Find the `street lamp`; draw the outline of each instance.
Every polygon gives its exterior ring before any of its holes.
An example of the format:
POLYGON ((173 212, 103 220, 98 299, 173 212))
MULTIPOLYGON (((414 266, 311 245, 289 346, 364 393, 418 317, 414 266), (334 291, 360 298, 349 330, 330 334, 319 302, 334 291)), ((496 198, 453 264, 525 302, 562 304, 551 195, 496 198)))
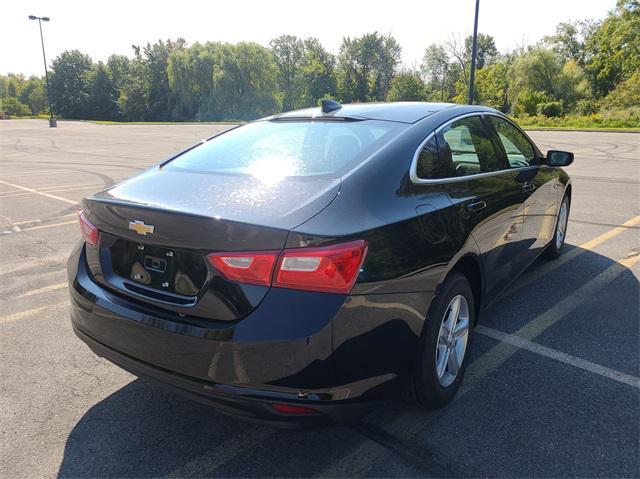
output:
POLYGON ((50 17, 38 17, 33 15, 29 15, 29 20, 38 20, 40 32, 44 65, 45 71, 46 86, 48 102, 49 103, 50 115, 49 124, 51 128, 57 127, 57 123, 53 116, 51 97, 48 75, 47 64, 45 52, 43 36, 41 23, 42 21, 46 22, 50 21, 50 17))
POLYGON ((474 99, 474 81, 476 60, 477 50, 477 34, 478 22, 479 4, 479 0, 476 0, 475 13, 474 25, 474 29, 472 43, 472 54, 470 72, 469 92, 468 103, 473 105, 474 99))

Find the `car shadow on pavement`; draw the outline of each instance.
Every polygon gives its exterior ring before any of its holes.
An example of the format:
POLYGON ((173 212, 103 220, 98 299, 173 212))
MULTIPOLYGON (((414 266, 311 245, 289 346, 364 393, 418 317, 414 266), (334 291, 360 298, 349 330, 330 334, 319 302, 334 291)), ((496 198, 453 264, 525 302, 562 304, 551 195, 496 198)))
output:
MULTIPOLYGON (((586 397, 584 382, 566 383, 559 398, 552 368, 568 368, 571 374, 590 374, 533 354, 520 364, 517 374, 509 370, 509 362, 492 372, 459 400, 435 412, 415 410, 396 403, 367 415, 363 423, 383 430, 402 415, 408 413, 419 426, 410 436, 399 438, 409 447, 420 447, 419 455, 431 450, 436 457, 460 464, 473 464, 473 471, 456 471, 456 475, 527 476, 594 475, 625 475, 637 461, 637 432, 629 431, 628 440, 611 440, 611 445, 598 438, 616 434, 612 429, 634 424, 632 398, 623 388, 622 411, 629 411, 629 417, 612 415, 599 398, 609 396, 607 388, 624 387, 608 379, 587 377, 583 381, 595 381, 586 397), (521 414, 528 423, 528 449, 515 451, 509 437, 522 429, 514 418, 512 431, 501 421, 488 421, 492 417, 503 417, 510 400, 515 414, 521 414), (572 411, 571 397, 588 404, 593 412, 555 434, 548 424, 564 410, 572 411), (462 412, 468 415, 463 425, 467 447, 461 452, 454 444, 460 439, 452 431, 451 421, 462 412), (497 392, 519 381, 531 382, 531 390, 501 395, 497 392), (537 385, 536 378, 551 368, 552 373, 537 385), (592 454, 586 444, 596 442, 599 454, 592 454), (603 388, 603 394, 595 394, 592 388, 603 388)), ((74 427, 67 440, 58 477, 162 477, 166 476, 267 477, 320 476, 330 474, 332 464, 342 461, 368 438, 361 427, 331 427, 319 429, 283 430, 255 424, 221 414, 208 407, 188 400, 136 379, 89 409, 74 427)), ((555 269, 540 259, 520 280, 525 285, 495 304, 482 318, 482 325, 512 334, 571 296, 576 298, 574 307, 559 312, 563 317, 533 339, 542 345, 638 377, 638 280, 629 269, 605 256, 568 246, 566 253, 575 256, 555 269), (608 270, 607 281, 592 283, 608 270)), ((420 468, 386 469, 379 464, 393 462, 377 444, 372 457, 358 458, 359 466, 344 475, 415 475, 420 468)), ((491 351, 497 342, 478 334, 470 352, 469 375, 475 360, 491 351)), ((572 422, 572 413, 567 413, 562 420, 572 422)))

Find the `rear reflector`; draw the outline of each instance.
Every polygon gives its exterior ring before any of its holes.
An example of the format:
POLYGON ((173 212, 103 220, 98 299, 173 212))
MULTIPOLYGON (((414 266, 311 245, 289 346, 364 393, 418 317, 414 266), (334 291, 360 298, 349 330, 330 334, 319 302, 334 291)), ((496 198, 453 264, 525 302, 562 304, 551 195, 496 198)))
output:
POLYGON ((367 251, 367 245, 364 239, 352 242, 322 247, 286 249, 281 253, 269 251, 263 252, 215 253, 207 256, 212 265, 227 279, 236 282, 301 290, 349 294, 356 280, 367 251))
POLYGON ((99 238, 99 232, 97 228, 86 218, 82 209, 78 210, 78 215, 80 226, 81 232, 84 239, 87 243, 93 246, 97 246, 99 238))
POLYGON ((227 279, 243 283, 267 286, 271 285, 271 279, 278 252, 244 252, 242 253, 212 253, 207 256, 212 265, 227 279))
POLYGON ((303 248, 286 250, 281 254, 273 285, 276 287, 346 294, 350 292, 356 280, 366 253, 366 241, 361 240, 353 242, 317 248, 303 248))
POLYGON ((270 405, 279 412, 286 414, 316 414, 319 412, 314 409, 302 406, 287 404, 274 403, 270 405))

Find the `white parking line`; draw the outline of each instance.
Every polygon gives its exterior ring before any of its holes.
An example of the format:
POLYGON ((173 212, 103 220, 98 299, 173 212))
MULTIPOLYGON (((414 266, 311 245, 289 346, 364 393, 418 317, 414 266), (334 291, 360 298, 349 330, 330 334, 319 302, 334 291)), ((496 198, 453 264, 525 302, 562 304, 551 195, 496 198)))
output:
POLYGON ((5 235, 36 230, 52 228, 62 226, 73 224, 76 224, 77 222, 75 219, 70 221, 32 226, 28 227, 20 228, 16 226, 9 230, 0 231, 0 235, 5 235))
POLYGON ((573 356, 565 353, 522 338, 517 336, 487 327, 479 325, 475 331, 481 334, 518 348, 576 367, 607 378, 636 388, 640 388, 640 378, 620 372, 578 357, 573 356))
MULTIPOLYGON (((571 312, 595 296, 609 283, 625 272, 640 260, 640 255, 633 255, 611 265, 605 270, 568 296, 528 323, 513 334, 523 339, 531 341, 545 330, 557 323, 571 312)), ((457 402, 481 383, 491 373, 508 361, 520 348, 505 342, 500 342, 492 348, 469 364, 461 387, 452 402, 457 402)), ((426 427, 442 410, 426 412, 422 410, 410 409, 385 422, 384 430, 404 440, 409 440, 426 427)), ((352 460, 360 457, 370 446, 365 443, 352 453, 336 464, 330 472, 339 471, 352 460)), ((323 471, 322 475, 331 475, 327 471, 323 471)))
MULTIPOLYGON (((54 192, 60 192, 72 190, 95 188, 104 187, 104 183, 94 184, 70 185, 64 186, 52 187, 48 187, 39 189, 40 192, 45 192, 49 193, 54 192)), ((26 191, 13 191, 9 192, 0 193, 0 199, 11 198, 33 194, 37 193, 26 191)))
MULTIPOLYGON (((636 263, 640 260, 640 255, 636 254, 613 264, 569 295, 516 331, 514 335, 527 340, 532 340, 580 306, 586 303, 595 296, 608 284, 622 274, 626 272, 636 263)), ((506 362, 518 349, 508 343, 499 343, 474 361, 469 367, 465 380, 457 396, 459 398, 472 389, 489 374, 506 362)))
POLYGON ((31 188, 18 185, 2 180, 0 180, 0 183, 4 184, 11 187, 30 192, 46 197, 60 201, 70 204, 75 205, 77 204, 77 202, 69 199, 54 195, 44 192, 31 188))
POLYGON ((68 301, 63 301, 61 302, 36 308, 29 310, 19 312, 4 316, 0 316, 0 323, 6 323, 16 321, 25 318, 35 316, 46 311, 50 311, 58 307, 63 306, 68 304, 68 301))
POLYGON ((28 291, 12 298, 14 299, 19 299, 39 294, 57 290, 67 288, 68 284, 65 280, 65 282, 55 284, 28 291))
POLYGON ((4 178, 12 178, 20 177, 39 176, 44 175, 61 174, 69 172, 58 170, 42 170, 38 171, 30 171, 12 174, 5 174, 1 176, 4 178))
POLYGON ((50 217, 43 220, 44 219, 24 220, 26 221, 14 222, 12 223, 13 225, 18 226, 26 224, 36 223, 40 223, 46 220, 59 219, 71 217, 76 217, 78 213, 71 213, 69 214, 63 215, 50 217))
POLYGON ((509 288, 504 297, 511 296, 516 292, 536 281, 543 276, 584 253, 593 249, 603 243, 627 231, 634 226, 640 223, 640 214, 630 219, 621 225, 610 230, 586 242, 563 254, 558 258, 551 262, 545 263, 526 273, 509 288))

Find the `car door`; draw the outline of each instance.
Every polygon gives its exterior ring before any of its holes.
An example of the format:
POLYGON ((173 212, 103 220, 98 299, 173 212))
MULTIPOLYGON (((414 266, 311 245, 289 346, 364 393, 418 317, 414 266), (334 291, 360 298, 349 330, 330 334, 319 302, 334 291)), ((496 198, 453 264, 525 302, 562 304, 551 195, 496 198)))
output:
POLYGON ((510 168, 514 179, 520 187, 523 200, 524 225, 522 235, 522 240, 526 245, 525 268, 540 253, 553 237, 558 209, 558 192, 557 175, 552 169, 540 164, 541 153, 522 131, 507 119, 493 115, 487 115, 486 119, 494 131, 499 143, 499 148, 510 168))
POLYGON ((450 199, 457 209, 458 226, 450 230, 466 239, 470 234, 475 240, 481 253, 485 277, 485 291, 490 301, 498 295, 519 273, 521 266, 519 261, 526 247, 522 242, 523 214, 523 198, 520 185, 516 182, 481 115, 472 115, 456 120, 438 131, 436 137, 438 145, 439 156, 451 166, 451 177, 446 180, 446 188, 450 199))

